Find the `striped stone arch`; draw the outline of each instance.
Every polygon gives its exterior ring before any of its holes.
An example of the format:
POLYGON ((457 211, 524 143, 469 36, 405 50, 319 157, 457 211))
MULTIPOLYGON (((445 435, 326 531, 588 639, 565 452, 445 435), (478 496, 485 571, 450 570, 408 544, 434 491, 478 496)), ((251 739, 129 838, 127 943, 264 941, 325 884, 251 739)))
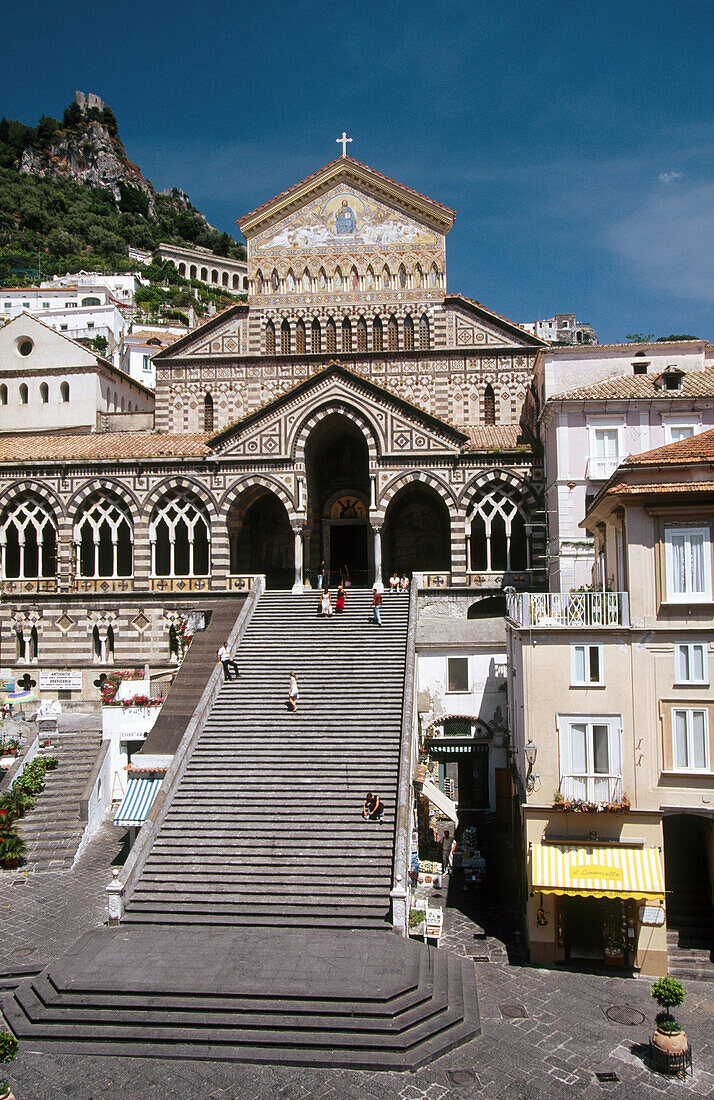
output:
POLYGON ((364 436, 368 449, 370 470, 378 463, 381 452, 386 448, 382 432, 366 413, 346 398, 327 396, 320 405, 315 408, 293 429, 292 438, 289 442, 289 451, 294 462, 299 454, 303 460, 307 440, 313 429, 326 417, 335 414, 343 415, 358 427, 364 436))
POLYGON ((281 500, 291 521, 297 517, 297 507, 292 495, 280 481, 263 474, 249 474, 239 481, 232 484, 230 488, 224 493, 219 502, 218 509, 219 518, 226 522, 231 507, 243 493, 256 486, 260 486, 271 492, 281 500))
POLYGON ((187 490, 192 493, 206 506, 211 521, 219 519, 219 513, 215 498, 201 481, 181 475, 167 476, 152 488, 143 501, 143 508, 147 518, 160 499, 172 490, 187 490))
POLYGON ((0 494, 0 515, 17 498, 29 493, 43 500, 51 511, 57 524, 66 519, 65 505, 59 495, 39 481, 23 480, 10 486, 0 494))
POLYGON ((501 487, 517 492, 524 503, 528 505, 529 511, 539 507, 539 496, 530 483, 512 471, 504 469, 483 471, 467 483, 460 497, 459 504, 464 513, 467 513, 477 496, 484 491, 489 491, 501 487))
POLYGON ((105 477, 90 481, 75 492, 68 500, 66 504, 66 515, 71 519, 89 497, 99 492, 106 491, 115 495, 126 504, 131 514, 132 519, 135 529, 141 521, 143 510, 136 496, 129 488, 125 482, 120 482, 110 478, 105 477))
POLYGON ((441 726, 447 721, 452 720, 467 721, 472 722, 475 726, 484 728, 487 737, 492 737, 494 733, 493 727, 482 718, 477 715, 468 713, 467 714, 447 713, 434 718, 424 729, 424 736, 428 736, 436 727, 441 726))
POLYGON ((378 510, 384 515, 393 499, 401 490, 409 486, 427 485, 434 490, 442 498, 451 516, 457 509, 458 505, 452 490, 440 477, 428 471, 414 469, 406 473, 400 475, 392 481, 379 493, 378 502, 378 510))

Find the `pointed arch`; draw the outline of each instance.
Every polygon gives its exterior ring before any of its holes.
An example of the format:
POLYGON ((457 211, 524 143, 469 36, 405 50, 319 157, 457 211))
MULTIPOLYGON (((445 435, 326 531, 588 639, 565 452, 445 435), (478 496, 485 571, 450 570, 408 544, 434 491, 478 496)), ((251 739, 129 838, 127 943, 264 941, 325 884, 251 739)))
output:
POLYGON ((372 326, 373 342, 373 350, 382 352, 383 348, 383 328, 381 319, 378 315, 374 317, 372 326))
POLYGON ((282 322, 280 332, 281 344, 280 348, 281 354, 286 355, 290 354, 291 350, 291 329, 289 321, 285 318, 282 322))
POLYGON ((414 326, 412 318, 410 314, 406 314, 403 324, 404 349, 409 351, 414 350, 414 326))
POLYGON ((271 274, 270 281, 270 292, 274 294, 278 292, 280 288, 280 280, 277 268, 274 268, 271 274))
POLYGON ((333 282, 334 291, 338 292, 342 291, 343 287, 343 277, 341 267, 337 266, 334 273, 333 282))
POLYGON ((203 409, 203 432, 212 432, 214 429, 214 405, 212 395, 207 391, 204 396, 203 409))
POLYGON ((430 273, 430 285, 433 287, 438 287, 440 284, 440 276, 439 269, 435 261, 431 266, 430 273))
POLYGON ((132 559, 133 527, 132 518, 126 505, 121 496, 114 492, 101 489, 92 494, 80 504, 76 511, 73 532, 77 576, 97 578, 102 577, 126 577, 132 575, 132 559))
POLYGON ((421 350, 428 350, 430 347, 430 327, 428 318, 426 314, 423 314, 419 323, 419 342, 421 350))
POLYGON ((388 340, 388 351, 397 351, 399 347, 399 329, 396 317, 393 314, 389 319, 387 328, 388 340))
POLYGON ((527 570, 531 568, 532 553, 530 524, 523 500, 519 493, 505 484, 494 483, 487 490, 473 499, 468 518, 468 542, 470 571, 496 573, 527 570))
POLYGON ((305 354, 306 350, 306 330, 304 320, 300 317, 296 323, 295 334, 295 349, 297 354, 305 354))
POLYGON ((265 290, 265 282, 263 274, 261 270, 262 269, 258 269, 255 279, 256 294, 263 294, 265 290))
POLYGON ((326 350, 328 354, 335 354, 337 350, 336 325, 334 320, 331 316, 326 323, 326 350))
POLYGON ((207 512, 201 501, 192 493, 182 488, 173 488, 157 501, 152 511, 149 527, 152 561, 151 575, 155 577, 168 576, 206 576, 210 571, 210 524, 207 512))
POLYGON ((364 316, 359 316, 356 327, 356 334, 357 352, 367 352, 367 325, 364 316))
POLYGON ((275 327, 272 320, 268 320, 265 327, 265 351, 266 355, 274 355, 276 347, 276 336, 275 327))
POLYGON ((365 290, 370 291, 374 290, 376 287, 376 281, 374 271, 371 263, 367 268, 365 279, 365 290))
POLYGON ((349 317, 344 317, 342 324, 342 351, 348 353, 352 351, 352 327, 349 317))
POLYGON ((318 319, 314 318, 312 321, 311 330, 311 350, 313 354, 320 354, 322 350, 321 326, 318 319))
POLYGON ((55 576, 57 567, 57 524, 55 515, 46 501, 30 490, 22 493, 6 504, 0 517, 0 576, 4 579, 30 579, 55 576))
POLYGON ((402 262, 399 266, 398 271, 397 279, 399 288, 406 289, 408 284, 408 278, 406 268, 402 262))
POLYGON ((423 270, 420 263, 417 262, 415 270, 415 282, 417 288, 424 288, 424 277, 423 270))
POLYGON ((317 285, 318 283, 318 290, 325 292, 328 288, 328 284, 326 272, 324 267, 320 267, 318 274, 317 285))
POLYGON ((310 273, 307 265, 304 269, 302 276, 302 288, 303 292, 309 292, 311 289, 311 284, 312 282, 310 273))
POLYGON ((356 291, 360 289, 360 280, 358 271, 356 265, 352 265, 350 272, 350 290, 356 291))
POLYGON ((382 289, 391 289, 391 275, 390 270, 386 262, 382 270, 382 289))
POLYGON ((286 290, 290 293, 294 292, 296 288, 296 284, 294 272, 292 266, 288 270, 286 277, 286 290))

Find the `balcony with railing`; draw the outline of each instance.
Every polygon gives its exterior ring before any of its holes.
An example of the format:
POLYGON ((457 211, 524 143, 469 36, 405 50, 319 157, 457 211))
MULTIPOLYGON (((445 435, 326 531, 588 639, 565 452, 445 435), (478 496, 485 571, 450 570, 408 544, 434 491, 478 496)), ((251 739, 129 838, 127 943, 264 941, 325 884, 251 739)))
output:
POLYGON ((595 591, 581 592, 573 591, 568 593, 508 593, 507 598, 507 615, 520 627, 558 628, 578 627, 601 628, 626 627, 630 625, 628 592, 595 591))
POLYGON ((622 777, 618 776, 601 774, 583 774, 579 775, 566 775, 560 778, 560 792, 565 803, 576 802, 616 805, 620 804, 623 798, 622 777))
POLYGON ((589 457, 587 464, 587 478, 592 481, 603 481, 608 479, 614 472, 622 460, 621 455, 600 455, 589 457))

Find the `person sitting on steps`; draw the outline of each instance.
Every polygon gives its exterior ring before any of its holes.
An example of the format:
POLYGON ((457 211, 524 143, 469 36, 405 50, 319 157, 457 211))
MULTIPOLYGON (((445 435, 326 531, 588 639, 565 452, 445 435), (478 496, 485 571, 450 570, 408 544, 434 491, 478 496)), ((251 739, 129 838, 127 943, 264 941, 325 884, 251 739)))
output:
POLYGON ((390 593, 397 593, 399 590, 400 582, 399 577, 395 571, 390 579, 390 593))
POLYGON ((362 816, 364 820, 377 821, 379 824, 383 822, 384 805, 378 794, 369 791, 367 794, 362 810, 362 816))

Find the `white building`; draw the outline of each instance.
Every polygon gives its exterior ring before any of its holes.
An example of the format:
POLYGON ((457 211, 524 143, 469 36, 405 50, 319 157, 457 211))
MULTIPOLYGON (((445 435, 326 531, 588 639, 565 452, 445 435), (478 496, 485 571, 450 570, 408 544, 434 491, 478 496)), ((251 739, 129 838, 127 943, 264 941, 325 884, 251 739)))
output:
POLYGON ((542 339, 552 343, 579 345, 598 345, 597 335, 588 323, 577 321, 575 313, 559 313, 550 318, 522 323, 521 327, 542 339))
POLYGON ((41 283, 41 288, 68 287, 74 286, 88 293, 96 288, 107 290, 116 303, 122 306, 133 306, 135 293, 139 286, 146 285, 147 281, 137 272, 117 274, 106 274, 99 272, 81 272, 59 276, 53 276, 52 279, 41 283))
POLYGON ((173 262, 180 275, 188 279, 196 279, 207 284, 217 286, 236 294, 248 292, 248 274, 246 261, 220 256, 207 249, 200 247, 191 247, 162 243, 158 247, 157 251, 161 259, 173 262))
POLYGON ((189 331, 185 326, 159 326, 143 325, 140 329, 124 334, 121 345, 119 366, 126 374, 152 389, 155 387, 156 370, 152 358, 157 352, 174 342, 189 331))
POLYGON ((109 414, 153 414, 154 396, 151 390, 133 380, 100 356, 55 330, 37 317, 24 313, 6 323, 0 330, 0 433, 47 432, 77 433, 97 430, 101 424, 100 417, 109 414))

